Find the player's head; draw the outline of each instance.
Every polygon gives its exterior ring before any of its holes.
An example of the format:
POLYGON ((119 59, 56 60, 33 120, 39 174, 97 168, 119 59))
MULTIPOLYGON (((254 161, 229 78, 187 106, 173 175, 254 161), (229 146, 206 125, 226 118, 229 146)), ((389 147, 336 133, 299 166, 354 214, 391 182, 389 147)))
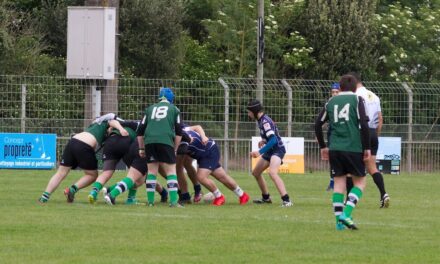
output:
POLYGON ((166 87, 162 87, 160 90, 159 97, 160 100, 165 99, 172 103, 174 102, 174 97, 175 97, 173 92, 170 88, 166 87))
POLYGON ((263 109, 262 105, 259 100, 255 100, 255 99, 249 102, 246 108, 248 112, 248 116, 252 119, 257 119, 258 117, 258 113, 263 111, 263 109))
POLYGON ((357 80, 354 76, 347 74, 342 76, 339 82, 340 88, 341 91, 345 92, 349 91, 354 92, 356 91, 357 80))
POLYGON ((332 84, 331 87, 331 95, 334 96, 338 95, 340 90, 340 86, 338 82, 336 82, 332 84))
POLYGON ((361 74, 357 72, 350 72, 346 75, 350 75, 352 76, 356 79, 357 85, 357 87, 361 87, 362 85, 362 83, 361 74))

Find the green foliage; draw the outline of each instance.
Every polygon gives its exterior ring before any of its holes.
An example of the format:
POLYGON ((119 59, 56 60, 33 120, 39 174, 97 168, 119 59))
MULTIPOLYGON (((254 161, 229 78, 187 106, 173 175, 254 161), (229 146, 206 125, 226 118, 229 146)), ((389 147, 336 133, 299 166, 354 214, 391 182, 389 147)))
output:
MULTIPOLYGON (((64 72, 64 59, 61 57, 54 57, 44 53, 48 51, 43 32, 36 28, 34 18, 24 11, 16 10, 13 4, 2 1, 0 4, 0 74, 6 74, 27 75, 32 74, 36 75, 43 74, 54 74, 58 75, 64 72)), ((27 3, 25 0, 23 3, 27 3)))
POLYGON ((190 37, 195 40, 202 42, 208 37, 208 33, 206 29, 202 24, 203 19, 212 19, 214 16, 214 7, 216 0, 182 0, 184 8, 183 27, 187 30, 190 37))
POLYGON ((352 71, 356 71, 360 72, 365 76, 374 76, 377 55, 375 51, 376 40, 376 34, 373 22, 372 23, 376 5, 374 0, 340 0, 336 1, 318 0, 310 0, 307 5, 306 26, 306 37, 311 45, 314 49, 312 54, 317 62, 316 67, 312 68, 307 77, 313 79, 334 79, 342 74, 352 71))
POLYGON ((180 65, 180 78, 184 79, 201 80, 214 80, 222 75, 222 66, 220 62, 216 59, 208 49, 207 44, 200 44, 199 41, 193 39, 187 36, 183 37, 182 45, 184 58, 180 65))
POLYGON ((130 74, 139 77, 153 78, 174 77, 178 76, 178 69, 181 58, 181 54, 179 48, 183 30, 181 24, 183 13, 183 8, 180 1, 168 0, 150 0, 146 1, 142 0, 121 1, 120 16, 120 31, 121 35, 120 44, 120 68, 123 73, 130 74))
POLYGON ((256 69, 255 54, 256 37, 255 8, 254 1, 248 0, 243 1, 227 0, 217 1, 215 8, 216 12, 212 19, 205 19, 201 22, 206 28, 209 33, 206 42, 213 56, 218 59, 222 65, 223 75, 230 76, 245 77, 254 73, 256 69))
MULTIPOLYGON (((305 1, 291 0, 274 1, 265 0, 265 49, 264 78, 281 78, 334 79, 349 71, 360 71, 365 78, 386 81, 393 80, 431 82, 440 81, 440 35, 440 0, 354 0, 309 0, 305 1)), ((216 79, 221 76, 240 77, 254 77, 256 73, 256 58, 257 0, 164 0, 120 0, 120 38, 119 69, 123 76, 153 78, 216 79)), ((64 75, 66 54, 67 6, 84 5, 84 0, 22 0, 12 1, 0 0, 0 74, 64 75)))
POLYGON ((311 55, 313 48, 309 44, 302 31, 303 25, 301 17, 305 10, 305 5, 303 1, 287 0, 289 1, 280 1, 275 4, 270 4, 266 6, 265 21, 266 26, 265 39, 265 56, 264 73, 266 78, 278 78, 282 77, 293 78, 299 78, 304 77, 306 72, 314 65, 315 61, 311 55))
POLYGON ((398 4, 396 5, 390 5, 388 13, 378 14, 375 16, 377 25, 380 33, 379 51, 380 55, 380 61, 378 71, 382 80, 428 82, 440 79, 440 9, 436 7, 432 8, 428 5, 420 6, 416 12, 409 7, 404 7, 398 4))

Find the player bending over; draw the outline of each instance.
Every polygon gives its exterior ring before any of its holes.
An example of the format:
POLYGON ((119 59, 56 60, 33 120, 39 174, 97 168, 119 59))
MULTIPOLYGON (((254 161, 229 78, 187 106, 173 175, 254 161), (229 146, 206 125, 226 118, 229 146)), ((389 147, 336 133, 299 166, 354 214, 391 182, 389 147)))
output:
POLYGON ((209 137, 206 143, 203 137, 198 133, 189 127, 187 127, 183 130, 189 135, 191 139, 186 153, 198 162, 197 177, 198 181, 211 192, 213 193, 215 198, 212 204, 215 206, 222 206, 225 202, 225 197, 218 188, 214 182, 207 177, 211 175, 226 186, 229 189, 235 193, 239 199, 240 204, 246 204, 249 200, 249 195, 241 189, 232 177, 227 174, 220 164, 220 152, 218 147, 214 140, 209 137))

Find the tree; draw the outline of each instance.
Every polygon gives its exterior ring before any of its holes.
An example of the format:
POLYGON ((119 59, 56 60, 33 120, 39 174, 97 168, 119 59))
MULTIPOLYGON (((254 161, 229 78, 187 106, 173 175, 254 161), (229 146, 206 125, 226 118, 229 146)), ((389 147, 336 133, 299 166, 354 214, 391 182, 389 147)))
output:
POLYGON ((415 13, 412 8, 398 4, 388 6, 389 10, 387 13, 376 14, 376 20, 379 31, 380 39, 378 47, 380 58, 378 73, 382 80, 431 82, 435 80, 440 80, 440 22, 440 3, 437 5, 428 4, 419 6, 415 13))
POLYGON ((21 13, 14 10, 13 5, 2 0, 0 3, 0 74, 35 74, 40 72, 42 65, 40 60, 42 52, 45 48, 45 45, 42 40, 42 34, 32 28, 31 20, 25 13, 21 13))
POLYGON ((334 79, 342 74, 352 71, 358 71, 368 78, 374 76, 377 57, 375 50, 377 40, 376 29, 373 22, 374 14, 376 6, 374 0, 339 0, 335 1, 325 0, 308 0, 307 5, 306 24, 304 32, 309 43, 314 49, 312 55, 316 61, 316 65, 306 77, 316 79, 334 79))
POLYGON ((181 55, 179 47, 183 33, 181 24, 183 13, 183 8, 180 1, 168 0, 127 0, 121 1, 120 16, 120 31, 121 35, 120 48, 120 68, 123 74, 131 74, 138 77, 153 78, 159 78, 176 77, 178 74, 178 69, 181 59, 181 55))

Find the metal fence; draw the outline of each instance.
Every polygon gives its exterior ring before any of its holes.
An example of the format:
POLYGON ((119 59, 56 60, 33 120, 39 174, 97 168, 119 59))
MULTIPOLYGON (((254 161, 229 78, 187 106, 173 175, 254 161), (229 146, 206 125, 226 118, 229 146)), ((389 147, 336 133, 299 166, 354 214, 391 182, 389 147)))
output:
MULTIPOLYGON (((171 86, 176 91, 176 104, 182 112, 183 119, 190 124, 202 124, 208 135, 216 139, 223 151, 223 164, 230 170, 250 170, 250 161, 248 155, 251 146, 250 137, 257 135, 255 123, 249 120, 245 108, 248 101, 257 96, 257 82, 253 79, 221 78, 217 80, 169 80, 122 78, 112 83, 117 89, 102 81, 90 80, 74 80, 61 77, 11 76, 0 76, 1 97, 0 102, 0 132, 54 133, 58 135, 58 156, 69 137, 75 133, 81 132, 94 116, 110 111, 115 111, 124 119, 133 120, 140 119, 144 108, 156 101, 160 86, 171 86)), ((365 86, 378 94, 381 99, 384 118, 383 136, 395 136, 402 137, 402 163, 404 171, 440 171, 440 93, 440 84, 384 82, 365 82, 365 86)), ((320 160, 318 147, 314 139, 314 119, 330 95, 330 85, 334 81, 285 79, 280 80, 266 79, 263 84, 263 104, 266 112, 276 121, 282 136, 305 137, 305 159, 306 171, 327 170, 328 164, 320 160)))

